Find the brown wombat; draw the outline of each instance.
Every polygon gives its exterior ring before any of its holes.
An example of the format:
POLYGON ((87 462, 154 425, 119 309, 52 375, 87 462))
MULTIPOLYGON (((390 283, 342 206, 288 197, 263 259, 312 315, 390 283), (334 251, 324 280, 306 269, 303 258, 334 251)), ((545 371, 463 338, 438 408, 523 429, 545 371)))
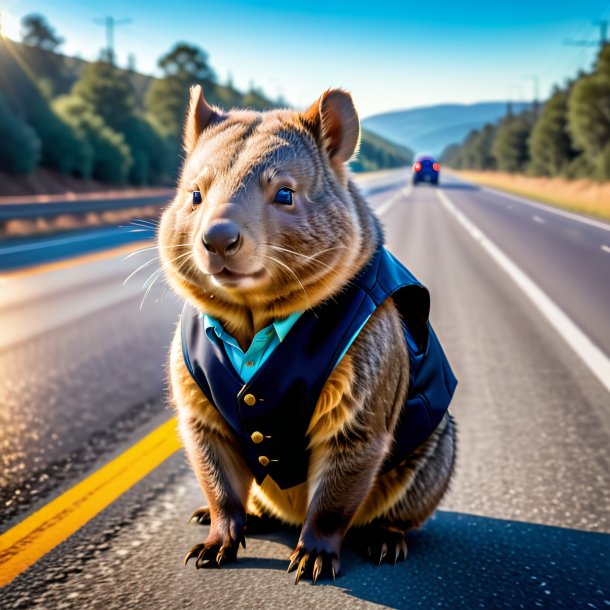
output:
MULTIPOLYGON (((160 221, 159 245, 166 276, 187 303, 170 354, 171 391, 186 452, 210 506, 194 513, 200 522, 210 521, 209 536, 186 555, 203 568, 236 559, 238 547, 257 520, 269 516, 303 527, 288 570, 297 569, 297 580, 339 573, 341 544, 349 528, 377 563, 406 558, 405 531, 420 526, 436 508, 448 486, 454 468, 456 427, 446 410, 455 382, 446 366, 444 403, 436 415, 429 396, 407 402, 414 373, 409 361, 433 351, 425 342, 436 338, 427 325, 427 292, 382 248, 384 239, 381 224, 351 181, 346 166, 359 142, 359 121, 350 95, 341 90, 327 90, 305 113, 283 109, 262 112, 210 108, 199 86, 193 88, 184 131, 185 162, 175 198, 160 221), (245 381, 234 360, 277 331, 275 351, 269 344, 256 374, 245 381), (418 444, 400 453, 401 438, 424 426, 418 444), (383 274, 394 277, 397 268, 401 286, 379 292, 383 274), (292 326, 283 337, 279 329, 288 320, 292 326), (405 340, 408 327, 413 330, 410 342, 405 340)), ((257 362, 242 362, 245 370, 257 362)))

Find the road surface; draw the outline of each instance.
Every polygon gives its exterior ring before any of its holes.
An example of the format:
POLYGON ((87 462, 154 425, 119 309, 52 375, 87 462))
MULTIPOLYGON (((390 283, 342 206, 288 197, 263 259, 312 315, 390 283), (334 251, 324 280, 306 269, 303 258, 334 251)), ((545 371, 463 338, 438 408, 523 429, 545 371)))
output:
MULTIPOLYGON (((237 565, 203 572, 181 566, 184 553, 205 536, 205 527, 186 524, 186 519, 204 500, 181 452, 172 456, 0 591, 1 608, 382 608, 604 608, 610 604, 609 562, 610 550, 610 392, 598 373, 610 352, 610 252, 610 232, 604 223, 583 221, 446 177, 440 190, 424 186, 411 189, 398 171, 363 180, 362 187, 385 223, 388 247, 431 289, 432 321, 460 381, 452 407, 460 429, 458 465, 453 485, 436 516, 419 531, 409 535, 409 560, 397 566, 372 567, 347 543, 342 560, 342 574, 335 583, 295 585, 284 569, 299 532, 287 528, 251 538, 237 565), (549 298, 602 355, 599 371, 556 327, 456 215, 473 224, 549 298)), ((146 251, 124 261, 124 253, 61 268, 29 270, 0 280, 0 443, 3 448, 2 529, 7 532, 115 457, 170 418, 162 372, 166 350, 181 304, 157 281, 141 307, 143 282, 155 268, 154 260, 123 286, 122 281, 143 262, 153 259, 154 251, 146 251)))

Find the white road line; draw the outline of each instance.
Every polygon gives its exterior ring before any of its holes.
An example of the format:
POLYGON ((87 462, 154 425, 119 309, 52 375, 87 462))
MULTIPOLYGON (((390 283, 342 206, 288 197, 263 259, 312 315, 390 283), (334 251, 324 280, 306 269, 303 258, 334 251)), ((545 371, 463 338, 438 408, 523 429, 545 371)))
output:
POLYGON ((408 186, 402 189, 398 190, 395 194, 382 204, 378 207, 374 209, 375 213, 380 217, 386 213, 398 200, 408 197, 412 191, 412 184, 409 184, 408 186))
POLYGON ((607 389, 610 391, 610 360, 576 325, 522 270, 460 211, 443 191, 439 190, 437 194, 441 202, 445 207, 467 231, 523 291, 532 302, 607 389))
POLYGON ((601 246, 601 250, 607 253, 610 253, 610 246, 604 244, 604 245, 601 246))
POLYGON ((59 245, 63 245, 82 241, 86 241, 103 237, 117 234, 117 228, 109 230, 96 232, 95 234, 80 235, 71 237, 52 239, 47 240, 43 242, 18 245, 19 246, 11 246, 3 248, 0 248, 0 255, 10 254, 27 251, 36 250, 59 245))
POLYGON ((557 215, 589 225, 610 232, 610 223, 607 223, 556 208, 555 207, 532 201, 522 197, 487 187, 480 186, 481 190, 513 200, 545 211, 557 215))
POLYGON ((540 224, 544 224, 547 222, 543 218, 537 215, 533 215, 532 218, 534 221, 535 222, 540 224))

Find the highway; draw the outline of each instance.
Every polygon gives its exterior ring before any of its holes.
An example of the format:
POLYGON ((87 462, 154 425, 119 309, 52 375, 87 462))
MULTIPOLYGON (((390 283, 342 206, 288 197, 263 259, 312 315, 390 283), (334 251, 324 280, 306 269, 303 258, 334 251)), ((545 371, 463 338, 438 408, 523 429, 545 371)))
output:
MULTIPOLYGON (((34 563, 0 591, 0 608, 348 608, 604 608, 610 604, 610 375, 606 376, 610 353, 610 226, 443 176, 442 187, 411 186, 403 169, 357 179, 385 224, 388 246, 432 292, 431 320, 460 381, 451 409, 459 426, 458 465, 453 485, 434 518, 408 537, 409 557, 402 565, 373 567, 347 541, 337 583, 299 584, 285 570, 299 531, 286 528, 251 537, 237 564, 211 572, 182 566, 183 554, 206 535, 204 526, 187 525, 187 518, 204 500, 180 449, 48 553, 31 551, 34 563)), ((164 360, 181 305, 156 274, 155 249, 129 255, 135 247, 152 248, 153 231, 144 231, 124 242, 109 237, 112 250, 88 250, 84 244, 43 248, 26 264, 19 259, 13 272, 5 257, 0 282, 0 437, 3 467, 0 481, 1 531, 8 533, 116 458, 123 465, 125 452, 171 418, 166 399, 164 360)), ((94 241, 104 242, 100 228, 94 241)))

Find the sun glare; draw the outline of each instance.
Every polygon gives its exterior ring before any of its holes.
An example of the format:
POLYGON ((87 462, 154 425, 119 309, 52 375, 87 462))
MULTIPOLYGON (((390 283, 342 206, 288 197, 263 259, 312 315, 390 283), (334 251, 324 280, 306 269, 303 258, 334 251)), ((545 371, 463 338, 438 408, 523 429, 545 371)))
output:
POLYGON ((0 7, 0 32, 2 36, 15 40, 19 40, 21 27, 19 18, 12 14, 6 9, 0 7))

